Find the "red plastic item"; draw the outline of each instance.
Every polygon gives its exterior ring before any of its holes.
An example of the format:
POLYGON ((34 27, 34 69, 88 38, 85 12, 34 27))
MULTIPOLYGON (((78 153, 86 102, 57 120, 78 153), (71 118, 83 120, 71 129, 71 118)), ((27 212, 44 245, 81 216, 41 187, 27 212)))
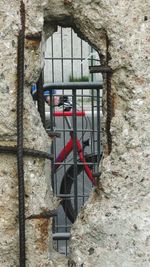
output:
POLYGON ((75 113, 71 111, 70 113, 70 111, 66 111, 62 112, 57 111, 53 113, 53 116, 57 117, 62 116, 73 116, 74 115, 83 117, 84 115, 85 117, 85 112, 83 111, 79 111, 75 112, 75 113))

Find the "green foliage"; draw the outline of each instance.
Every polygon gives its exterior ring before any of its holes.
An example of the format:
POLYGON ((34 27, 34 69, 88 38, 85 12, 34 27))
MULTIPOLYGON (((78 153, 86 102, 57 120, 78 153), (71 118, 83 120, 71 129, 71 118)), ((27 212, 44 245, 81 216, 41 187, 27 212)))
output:
POLYGON ((69 78, 69 82, 88 82, 89 81, 89 77, 88 76, 76 77, 70 75, 69 78))

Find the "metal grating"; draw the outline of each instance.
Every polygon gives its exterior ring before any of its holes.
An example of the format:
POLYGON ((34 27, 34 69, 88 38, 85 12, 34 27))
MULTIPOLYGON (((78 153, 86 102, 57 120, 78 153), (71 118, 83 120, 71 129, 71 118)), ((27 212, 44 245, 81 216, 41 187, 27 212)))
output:
MULTIPOLYGON (((93 174, 99 172, 99 163, 101 156, 102 148, 101 141, 101 132, 100 125, 101 117, 100 92, 102 89, 102 83, 94 83, 90 84, 91 88, 88 94, 83 93, 86 89, 86 85, 89 86, 89 83, 84 83, 85 89, 76 89, 76 84, 75 82, 72 89, 68 89, 72 93, 66 94, 66 85, 62 83, 58 86, 62 87, 61 94, 57 93, 63 100, 65 99, 60 107, 51 105, 50 107, 51 111, 46 112, 47 131, 56 132, 61 134, 61 137, 53 139, 52 149, 51 153, 54 154, 54 161, 52 161, 52 183, 54 194, 61 199, 61 204, 58 209, 58 215, 54 219, 53 228, 55 249, 56 248, 59 252, 67 254, 68 248, 68 237, 71 225, 74 221, 78 213, 87 199, 93 185, 85 170, 87 164, 93 174), (69 111, 69 105, 71 108, 69 111)), ((46 89, 52 90, 52 84, 46 85, 46 89)), ((55 94, 51 96, 51 102, 54 102, 55 94)), ((81 88, 83 85, 81 82, 81 88)))
POLYGON ((61 134, 61 138, 54 138, 50 153, 54 154, 54 159, 52 162, 52 183, 54 194, 61 200, 57 215, 53 220, 53 233, 54 247, 57 251, 66 255, 69 253, 69 240, 71 224, 73 223, 78 213, 88 198, 90 192, 93 185, 91 181, 89 180, 85 171, 85 164, 80 160, 79 149, 76 144, 78 139, 82 149, 84 145, 83 156, 93 174, 99 173, 99 163, 102 151, 101 138, 101 113, 102 81, 101 74, 89 73, 89 66, 95 66, 100 64, 99 57, 96 51, 74 33, 72 29, 67 29, 59 28, 58 32, 53 35, 48 41, 45 59, 44 82, 45 82, 44 89, 50 91, 50 107, 45 103, 45 119, 44 121, 47 131, 61 134), (64 159, 58 167, 58 156, 63 149, 63 155, 68 153, 68 149, 71 150, 68 156, 64 156, 64 159), (63 103, 59 107, 54 105, 57 97, 61 97, 63 103), (68 116, 64 116, 67 107, 72 114, 68 116), (83 116, 77 116, 78 111, 83 116), (71 106, 70 111, 68 106, 71 106))

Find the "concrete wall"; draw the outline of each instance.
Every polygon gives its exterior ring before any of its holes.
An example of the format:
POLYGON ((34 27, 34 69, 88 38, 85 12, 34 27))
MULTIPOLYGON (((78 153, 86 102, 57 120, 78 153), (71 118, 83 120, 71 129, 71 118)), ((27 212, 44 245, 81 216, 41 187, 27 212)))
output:
MULTIPOLYGON (((111 130, 113 142, 112 151, 109 156, 105 152, 103 161, 101 165, 102 173, 99 186, 92 194, 85 208, 79 216, 72 229, 71 252, 69 263, 61 256, 53 252, 50 244, 50 253, 48 253, 49 241, 48 233, 51 226, 51 221, 37 220, 27 221, 27 266, 97 266, 150 267, 150 183, 149 179, 150 167, 150 111, 149 107, 150 97, 149 89, 150 83, 150 61, 149 50, 150 22, 149 17, 150 5, 148 0, 119 1, 115 0, 60 0, 56 1, 52 0, 38 1, 24 1, 26 9, 26 34, 43 32, 43 36, 47 37, 55 31, 55 24, 60 24, 66 26, 72 26, 80 35, 91 43, 101 54, 102 64, 106 62, 106 39, 110 40, 108 49, 110 54, 109 64, 113 70, 112 81, 112 87, 115 104, 114 116, 111 125, 111 130)), ((0 123, 1 127, 0 144, 16 145, 16 96, 17 38, 20 25, 20 1, 0 1, 0 25, 1 29, 0 50, 0 65, 1 69, 0 82, 0 123)), ((1 159, 0 170, 0 237, 0 265, 5 267, 12 266, 18 266, 18 215, 16 157, 3 155, 1 159)), ((37 79, 42 65, 43 47, 41 42, 26 41, 25 55, 26 65, 25 77, 24 138, 24 146, 32 148, 37 148, 46 151, 50 144, 30 96, 30 83, 37 79)), ((44 160, 34 160, 30 158, 25 158, 26 206, 26 216, 39 213, 44 209, 55 208, 56 204, 52 197, 45 174, 46 170, 44 160)))

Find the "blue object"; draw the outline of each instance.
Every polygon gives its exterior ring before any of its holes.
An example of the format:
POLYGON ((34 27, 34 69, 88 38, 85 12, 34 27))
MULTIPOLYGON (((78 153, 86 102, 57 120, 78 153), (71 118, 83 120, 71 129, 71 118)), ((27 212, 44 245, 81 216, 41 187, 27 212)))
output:
POLYGON ((44 92, 44 96, 49 96, 53 94, 56 94, 56 90, 49 90, 51 91, 47 90, 45 91, 44 92))
POLYGON ((31 87, 31 92, 33 99, 33 100, 37 100, 37 85, 36 84, 32 84, 31 87))
MULTIPOLYGON (((32 83, 31 89, 31 93, 34 100, 37 100, 37 85, 35 82, 33 85, 32 83)), ((56 93, 56 90, 46 90, 46 92, 45 90, 43 94, 45 98, 48 96, 49 96, 56 93)))

